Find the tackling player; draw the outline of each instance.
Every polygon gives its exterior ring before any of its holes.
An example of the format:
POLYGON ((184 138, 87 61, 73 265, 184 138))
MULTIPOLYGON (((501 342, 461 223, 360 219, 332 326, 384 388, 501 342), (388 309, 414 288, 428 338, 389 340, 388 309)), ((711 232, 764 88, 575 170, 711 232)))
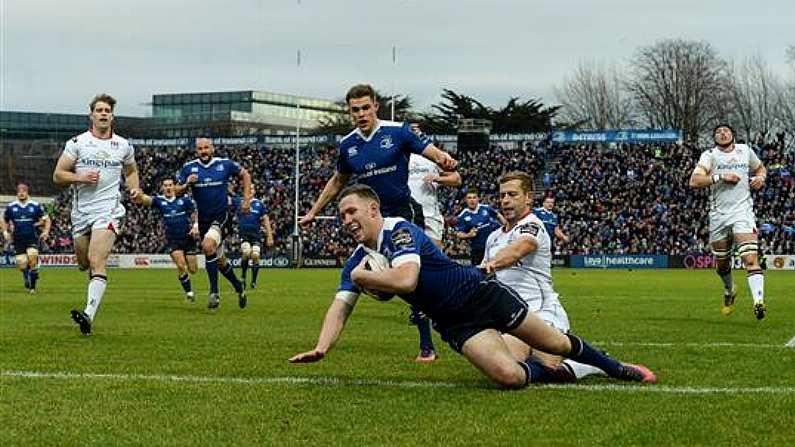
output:
MULTIPOLYGON (((481 267, 487 274, 496 274, 497 279, 512 288, 527 304, 530 312, 536 314, 548 325, 564 333, 568 333, 570 328, 568 317, 553 286, 551 271, 551 238, 544 224, 530 209, 533 198, 532 179, 526 172, 513 171, 505 174, 498 179, 501 211, 507 222, 505 226, 492 232, 486 240, 484 261, 481 267)), ((527 359, 531 354, 547 366, 555 368, 561 365, 562 357, 532 350, 528 345, 512 335, 504 334, 505 342, 517 359, 527 359)), ((602 371, 589 365, 581 364, 567 359, 563 363, 577 379, 593 374, 605 375, 602 371)))
POLYGON ((198 229, 202 240, 201 245, 205 258, 205 267, 209 279, 210 289, 207 308, 216 309, 219 305, 218 271, 232 284, 238 296, 238 305, 242 310, 247 304, 247 299, 243 285, 236 276, 231 264, 227 262, 223 252, 223 246, 229 218, 227 187, 230 178, 236 175, 243 183, 243 199, 240 207, 242 212, 249 212, 252 194, 250 173, 237 163, 226 158, 213 157, 215 149, 209 138, 199 138, 196 144, 198 158, 184 164, 177 176, 176 195, 183 195, 190 188, 195 201, 198 217, 198 229))
POLYGON ((695 189, 710 187, 709 240, 716 262, 716 270, 724 285, 723 303, 721 311, 724 315, 730 315, 734 310, 736 295, 736 288, 732 279, 732 247, 740 257, 747 272, 747 280, 753 301, 753 313, 759 321, 765 317, 767 309, 764 299, 764 280, 763 271, 758 261, 758 244, 757 231, 750 188, 757 189, 764 188, 767 170, 752 149, 744 144, 735 143, 734 131, 729 125, 721 124, 715 128, 713 134, 715 146, 703 152, 690 178, 689 185, 695 189))
POLYGON ((134 148, 126 139, 114 133, 112 127, 116 100, 108 94, 99 94, 90 102, 90 117, 92 125, 89 130, 69 140, 57 162, 53 175, 54 183, 60 186, 72 186, 72 211, 71 216, 74 245, 78 265, 81 270, 90 270, 85 310, 71 310, 71 316, 83 334, 89 335, 107 285, 106 263, 116 238, 122 227, 122 220, 127 211, 121 202, 120 185, 123 176, 132 201, 138 201, 140 193, 138 171, 134 156, 134 148))
POLYGON ((184 291, 188 301, 194 302, 195 298, 190 279, 190 275, 196 273, 198 268, 196 256, 198 252, 196 239, 198 235, 198 225, 193 223, 196 206, 190 196, 176 197, 175 190, 175 180, 171 177, 164 177, 161 181, 161 189, 164 194, 153 197, 145 194, 141 194, 140 201, 144 206, 153 207, 159 211, 162 216, 168 250, 171 258, 177 267, 178 279, 184 291))
POLYGON ((11 241, 12 235, 16 261, 17 266, 22 273, 25 287, 31 294, 35 293, 39 276, 38 267, 38 261, 40 241, 44 241, 49 237, 51 221, 40 204, 30 199, 28 184, 19 181, 16 188, 16 200, 7 205, 3 217, 0 221, 0 230, 5 241, 11 241))

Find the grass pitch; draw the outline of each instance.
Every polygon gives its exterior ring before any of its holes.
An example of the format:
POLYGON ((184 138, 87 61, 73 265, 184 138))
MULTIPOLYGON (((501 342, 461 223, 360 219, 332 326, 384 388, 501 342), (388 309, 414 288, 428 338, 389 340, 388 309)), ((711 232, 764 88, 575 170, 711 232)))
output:
POLYGON ((362 296, 338 345, 320 363, 295 365, 286 362, 292 354, 312 348, 340 274, 335 270, 264 270, 245 310, 240 310, 226 283, 218 311, 206 310, 206 278, 202 272, 192 278, 199 297, 196 304, 185 303, 173 270, 110 271, 109 285, 91 337, 82 337, 67 312, 84 306, 86 276, 73 270, 43 269, 38 295, 27 295, 17 270, 0 270, 0 446, 63 445, 515 445, 795 445, 795 350, 783 347, 795 332, 795 272, 768 272, 766 276, 769 316, 761 322, 754 319, 743 273, 734 272, 740 292, 736 314, 726 318, 719 313, 721 283, 712 271, 615 271, 555 270, 555 281, 576 332, 623 360, 646 363, 658 373, 659 385, 645 387, 594 378, 573 386, 536 386, 520 391, 499 391, 463 359, 435 338, 441 357, 434 365, 414 364, 417 348, 416 330, 407 324, 408 308, 399 300, 381 304, 362 296))

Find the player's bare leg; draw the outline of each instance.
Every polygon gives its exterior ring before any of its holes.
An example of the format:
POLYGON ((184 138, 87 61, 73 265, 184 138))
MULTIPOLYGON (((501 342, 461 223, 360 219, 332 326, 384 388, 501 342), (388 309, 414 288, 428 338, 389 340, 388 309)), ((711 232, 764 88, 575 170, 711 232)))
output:
POLYGON ((738 254, 741 258, 747 273, 747 279, 753 302, 753 310, 755 317, 759 320, 764 319, 767 311, 767 307, 764 301, 764 278, 763 271, 758 261, 758 243, 756 234, 750 233, 745 234, 735 234, 735 242, 738 254))
POLYGON ((31 284, 29 272, 29 263, 27 254, 20 254, 15 256, 15 261, 18 269, 23 275, 24 285, 27 290, 31 290, 31 284))
POLYGON ((190 302, 195 302, 195 297, 190 280, 186 258, 183 250, 175 250, 170 253, 170 257, 177 267, 178 279, 185 293, 186 299, 190 302))
POLYGON ((27 267, 26 267, 28 274, 30 294, 34 294, 36 291, 37 284, 39 277, 38 267, 39 257, 39 251, 35 248, 27 248, 27 267))
MULTIPOLYGON (((261 254, 261 250, 260 246, 256 245, 252 247, 251 258, 251 266, 252 272, 251 287, 252 289, 256 288, 257 281, 260 267, 261 254)), ((245 275, 243 281, 245 284, 245 275)))
POLYGON ((726 316, 730 315, 734 312, 736 295, 737 291, 732 278, 732 268, 731 245, 729 240, 720 240, 711 242, 712 251, 715 257, 716 267, 716 272, 723 283, 724 287, 723 301, 721 309, 721 313, 726 316))
POLYGON ((208 308, 213 309, 217 308, 219 304, 218 273, 218 261, 217 252, 221 239, 221 234, 220 229, 213 224, 204 236, 201 243, 202 251, 205 256, 205 265, 210 285, 210 291, 208 301, 208 308))

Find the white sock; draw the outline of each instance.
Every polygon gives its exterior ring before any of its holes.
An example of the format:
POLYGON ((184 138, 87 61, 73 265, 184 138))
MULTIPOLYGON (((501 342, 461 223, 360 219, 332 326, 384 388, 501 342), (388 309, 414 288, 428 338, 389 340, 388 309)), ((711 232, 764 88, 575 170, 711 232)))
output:
POLYGON ((589 365, 577 362, 566 358, 563 362, 571 369, 575 376, 578 380, 591 375, 606 376, 608 375, 602 370, 596 367, 589 365))
POLYGON ((754 304, 764 301, 764 277, 761 269, 756 271, 749 272, 747 279, 752 298, 753 298, 754 304))
POLYGON ((93 321, 97 312, 106 288, 107 282, 106 277, 97 275, 92 277, 88 285, 87 302, 85 312, 91 319, 93 321))

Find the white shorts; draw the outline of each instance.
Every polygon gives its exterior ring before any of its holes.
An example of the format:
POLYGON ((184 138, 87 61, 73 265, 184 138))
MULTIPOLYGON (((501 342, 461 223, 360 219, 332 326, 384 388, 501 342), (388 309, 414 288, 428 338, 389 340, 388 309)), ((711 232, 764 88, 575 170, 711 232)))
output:
POLYGON ((435 240, 443 240, 444 228, 444 222, 442 216, 425 216, 424 219, 425 228, 424 230, 426 235, 431 238, 435 240))
POLYGON ((735 234, 756 234, 757 230, 755 222, 755 217, 752 210, 742 213, 722 214, 710 214, 709 221, 709 243, 725 240, 735 234))
POLYGON ((94 230, 107 229, 113 231, 117 236, 121 234, 122 222, 122 217, 115 218, 108 216, 85 216, 85 217, 76 222, 73 221, 72 233, 74 238, 90 233, 94 230))
POLYGON ((531 297, 522 296, 523 300, 528 304, 529 311, 539 317, 550 326, 555 328, 565 333, 569 331, 570 327, 569 319, 565 310, 559 300, 559 296, 555 291, 545 290, 543 295, 535 295, 531 297))

